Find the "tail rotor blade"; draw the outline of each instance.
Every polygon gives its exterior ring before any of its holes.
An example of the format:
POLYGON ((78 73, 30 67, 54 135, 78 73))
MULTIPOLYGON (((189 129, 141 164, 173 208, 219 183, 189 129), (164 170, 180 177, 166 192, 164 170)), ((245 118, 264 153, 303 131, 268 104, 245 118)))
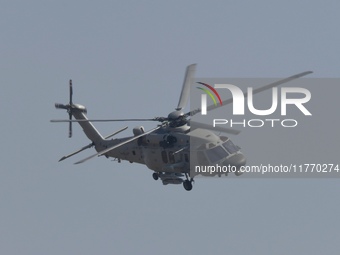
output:
POLYGON ((72 121, 71 123, 72 117, 72 113, 69 113, 69 121, 70 119, 69 126, 69 138, 73 137, 72 136, 72 121))
POLYGON ((68 107, 66 105, 58 103, 55 103, 55 108, 60 109, 66 109, 67 111, 68 107))
POLYGON ((63 109, 67 110, 69 117, 67 121, 69 122, 69 132, 68 138, 72 137, 72 118, 74 110, 77 109, 77 111, 83 112, 86 113, 87 111, 85 107, 83 106, 77 105, 73 105, 73 94, 72 81, 70 78, 69 83, 69 104, 64 105, 66 104, 55 103, 55 108, 59 109, 63 109))
POLYGON ((73 104, 72 100, 73 92, 72 84, 72 80, 69 81, 70 95, 70 100, 69 104, 72 105, 73 104))

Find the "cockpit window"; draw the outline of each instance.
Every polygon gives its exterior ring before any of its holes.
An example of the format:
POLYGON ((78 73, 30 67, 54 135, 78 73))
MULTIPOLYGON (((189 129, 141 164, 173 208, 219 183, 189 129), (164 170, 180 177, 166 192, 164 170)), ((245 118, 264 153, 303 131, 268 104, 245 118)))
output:
POLYGON ((222 144, 222 146, 231 154, 232 154, 238 151, 239 149, 236 145, 235 146, 231 140, 229 140, 222 144))
POLYGON ((217 147, 207 150, 206 153, 209 160, 209 161, 213 163, 218 161, 227 156, 228 156, 227 150, 226 152, 221 146, 217 146, 217 147))

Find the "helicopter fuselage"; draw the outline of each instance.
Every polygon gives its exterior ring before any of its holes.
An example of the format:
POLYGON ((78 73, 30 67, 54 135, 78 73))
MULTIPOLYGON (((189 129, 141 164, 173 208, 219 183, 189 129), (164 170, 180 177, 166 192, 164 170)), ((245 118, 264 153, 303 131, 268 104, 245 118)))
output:
MULTIPOLYGON (((115 158, 118 162, 125 160, 134 163, 138 163, 146 165, 149 169, 159 173, 186 173, 190 176, 194 176, 199 174, 213 176, 220 173, 216 173, 196 172, 197 166, 206 166, 219 164, 225 166, 233 166, 236 170, 245 164, 245 159, 238 146, 235 146, 228 137, 218 136, 210 131, 202 129, 197 129, 190 132, 190 127, 186 125, 180 127, 172 128, 166 127, 144 136, 136 140, 123 145, 116 149, 110 151, 104 156, 115 158)), ((128 137, 119 139, 105 140, 95 146, 96 150, 101 151, 106 148, 119 144, 133 137, 128 137)), ((134 130, 134 136, 143 132, 143 127, 136 127, 134 130)))

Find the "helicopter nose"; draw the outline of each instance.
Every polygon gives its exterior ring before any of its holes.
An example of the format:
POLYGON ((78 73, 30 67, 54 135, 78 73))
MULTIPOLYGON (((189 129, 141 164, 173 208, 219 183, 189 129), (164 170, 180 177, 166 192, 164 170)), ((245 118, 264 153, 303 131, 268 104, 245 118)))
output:
POLYGON ((223 162, 224 165, 229 166, 235 166, 237 170, 238 170, 243 166, 246 164, 246 160, 245 156, 241 153, 237 153, 239 154, 235 154, 223 162))

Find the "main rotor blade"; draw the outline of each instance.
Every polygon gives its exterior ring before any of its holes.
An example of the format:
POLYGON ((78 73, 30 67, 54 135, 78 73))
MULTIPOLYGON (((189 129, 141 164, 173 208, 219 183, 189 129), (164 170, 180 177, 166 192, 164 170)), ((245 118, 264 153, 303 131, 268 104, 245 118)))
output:
POLYGON ((157 118, 152 118, 154 119, 92 119, 94 120, 89 119, 71 120, 60 120, 54 119, 49 121, 55 123, 64 122, 110 122, 127 121, 161 121, 157 118))
POLYGON ((209 130, 221 132, 229 134, 237 135, 242 131, 235 129, 231 128, 223 127, 216 126, 214 127, 208 124, 197 122, 191 121, 190 119, 190 128, 192 128, 194 126, 198 128, 207 129, 209 130))
POLYGON ((161 128, 162 128, 163 125, 160 125, 142 134, 138 135, 126 140, 125 141, 113 146, 106 149, 90 156, 86 158, 75 163, 75 164, 79 164, 84 162, 97 156, 100 156, 105 154, 123 145, 131 142, 137 139, 155 131, 161 128))
MULTIPOLYGON (((295 79, 297 79, 306 75, 313 73, 312 71, 306 71, 286 78, 272 83, 266 85, 253 90, 253 95, 269 89, 291 81, 295 79)), ((207 107, 207 111, 210 111, 215 109, 229 104, 233 102, 233 98, 231 98, 224 101, 222 101, 222 105, 211 105, 207 107)), ((187 116, 192 116, 200 112, 200 109, 199 108, 184 114, 187 116)), ((243 91, 244 97, 248 97, 248 93, 243 91)))
POLYGON ((83 147, 80 149, 74 152, 62 157, 59 161, 59 162, 64 160, 76 154, 77 154, 82 151, 86 149, 90 148, 95 144, 93 143, 92 143, 88 145, 83 147))
POLYGON ((190 92, 190 85, 192 84, 196 67, 197 64, 192 64, 187 67, 184 79, 179 101, 178 105, 176 109, 178 111, 184 109, 187 104, 190 92))
MULTIPOLYGON (((62 157, 59 161, 59 162, 64 160, 74 155, 75 155, 84 150, 90 148, 95 145, 93 142, 89 144, 90 145, 85 146, 78 150, 74 152, 62 157)), ((127 129, 128 128, 126 125, 126 127, 119 129, 121 130, 116 131, 113 133, 103 138, 106 139, 107 139, 127 129)))
POLYGON ((104 137, 104 139, 107 139, 114 136, 115 135, 127 129, 128 127, 129 126, 124 126, 126 127, 119 129, 121 130, 116 131, 113 133, 109 135, 104 137))

